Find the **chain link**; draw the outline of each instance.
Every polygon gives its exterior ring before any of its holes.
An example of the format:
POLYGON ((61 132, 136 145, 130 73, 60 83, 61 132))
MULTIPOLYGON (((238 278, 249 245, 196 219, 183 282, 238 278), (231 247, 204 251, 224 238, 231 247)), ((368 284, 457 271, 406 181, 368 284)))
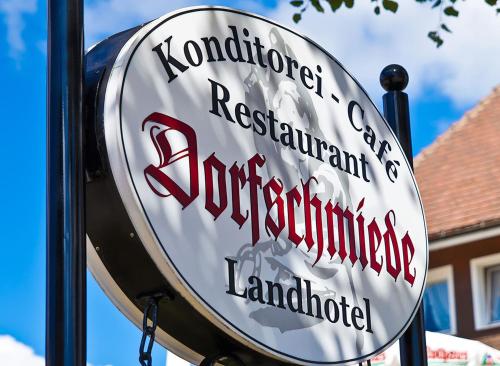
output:
MULTIPOLYGON (((143 315, 143 332, 140 344, 139 353, 139 361, 142 366, 152 366, 152 349, 154 344, 156 327, 157 327, 158 315, 158 305, 159 299, 163 296, 149 296, 143 315), (148 324, 148 318, 151 317, 151 325, 148 324)), ((218 361, 224 358, 232 359, 233 360, 240 365, 244 365, 237 356, 230 354, 218 354, 218 355, 204 359, 200 365, 203 366, 208 365, 212 366, 218 361)), ((371 366, 371 362, 369 359, 366 365, 371 366)), ((361 366, 364 364, 360 363, 359 365, 361 366)))
POLYGON ((152 366, 152 356, 151 354, 154 343, 155 337, 155 331, 157 326, 158 310, 158 297, 149 297, 147 304, 144 311, 143 320, 143 332, 139 350, 139 361, 142 366, 152 366), (152 318, 151 319, 151 325, 148 325, 148 317, 152 318))

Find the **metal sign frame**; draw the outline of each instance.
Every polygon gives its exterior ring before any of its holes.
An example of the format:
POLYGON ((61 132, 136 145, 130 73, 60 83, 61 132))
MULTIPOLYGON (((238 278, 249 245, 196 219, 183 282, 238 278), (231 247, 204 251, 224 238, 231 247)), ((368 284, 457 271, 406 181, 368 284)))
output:
MULTIPOLYGON (((85 182, 83 110, 84 98, 94 97, 83 93, 84 57, 83 0, 48 0, 48 58, 47 81, 47 267, 46 334, 46 366, 86 366, 86 309, 85 182)), ((380 76, 381 84, 387 92, 383 98, 385 116, 400 142, 410 162, 412 157, 408 97, 403 91, 408 82, 408 75, 400 65, 388 65, 380 76)), ((401 364, 411 366, 425 366, 427 362, 422 310, 420 310, 405 333, 400 339, 401 364)))

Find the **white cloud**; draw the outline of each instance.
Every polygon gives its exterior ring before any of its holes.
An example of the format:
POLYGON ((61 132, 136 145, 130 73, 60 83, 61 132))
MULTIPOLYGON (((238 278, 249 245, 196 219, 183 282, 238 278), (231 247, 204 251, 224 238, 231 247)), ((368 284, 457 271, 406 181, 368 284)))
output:
POLYGON ((452 100, 458 106, 463 107, 475 102, 481 97, 489 93, 493 87, 500 83, 500 69, 497 64, 500 54, 500 18, 496 16, 494 9, 483 2, 461 2, 456 4, 461 13, 458 18, 445 17, 448 25, 452 30, 453 34, 444 34, 445 43, 439 50, 427 37, 427 32, 436 28, 439 23, 439 12, 414 1, 400 1, 400 8, 396 14, 384 13, 379 16, 373 15, 373 5, 368 1, 356 2, 356 7, 351 10, 342 9, 333 14, 327 10, 324 14, 320 14, 311 9, 306 12, 298 26, 290 20, 294 10, 288 3, 282 3, 269 17, 299 29, 323 46, 345 65, 362 84, 374 98, 379 98, 383 92, 379 84, 378 76, 384 66, 391 63, 401 63, 408 71, 411 79, 408 92, 417 98, 431 88, 439 91, 452 100))
MULTIPOLYGON (((0 335, 0 366, 45 366, 45 358, 42 356, 36 355, 32 348, 18 341, 10 335, 0 335)), ((87 366, 93 366, 93 365, 87 362, 87 366)), ((104 366, 113 366, 110 364, 105 364, 104 366)))
POLYGON ((36 0, 0 0, 0 11, 3 15, 5 24, 7 28, 7 41, 9 45, 9 55, 16 60, 18 60, 26 48, 22 35, 22 33, 25 27, 25 22, 23 18, 24 14, 32 14, 36 12, 37 8, 36 0))
POLYGON ((44 358, 35 354, 32 348, 19 342, 12 337, 7 335, 0 335, 0 365, 5 366, 44 366, 45 364, 44 358))

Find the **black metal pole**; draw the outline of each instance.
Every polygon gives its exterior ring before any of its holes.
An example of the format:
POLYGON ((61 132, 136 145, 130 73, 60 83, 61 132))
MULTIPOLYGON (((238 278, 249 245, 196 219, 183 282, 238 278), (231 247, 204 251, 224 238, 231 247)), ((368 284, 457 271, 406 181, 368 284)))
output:
MULTIPOLYGON (((393 64, 385 67, 382 71, 380 77, 380 82, 382 86, 387 92, 383 97, 384 115, 399 141, 413 170, 413 161, 409 109, 408 95, 402 91, 407 87, 409 79, 408 74, 402 66, 393 64)), ((410 326, 399 340, 400 344, 400 353, 401 365, 408 366, 427 366, 427 358, 425 332, 423 316, 423 309, 420 307, 410 326)))
POLYGON ((47 85, 47 226, 46 339, 46 366, 86 366, 86 268, 84 206, 84 179, 82 116, 83 52, 83 0, 48 0, 48 52, 47 85))

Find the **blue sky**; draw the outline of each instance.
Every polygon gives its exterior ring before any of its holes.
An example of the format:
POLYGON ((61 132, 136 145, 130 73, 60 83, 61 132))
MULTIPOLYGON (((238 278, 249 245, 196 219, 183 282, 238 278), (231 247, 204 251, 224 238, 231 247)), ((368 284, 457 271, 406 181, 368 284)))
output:
MULTIPOLYGON (((13 337, 18 350, 29 353, 27 365, 39 365, 44 352, 45 278, 45 177, 46 22, 46 3, 40 0, 0 0, 0 109, 3 116, 0 149, 0 200, 2 209, 0 215, 0 334, 13 337)), ((500 20, 478 2, 460 4, 464 9, 462 16, 449 24, 455 33, 448 36, 442 49, 436 50, 425 34, 438 23, 437 15, 424 6, 406 2, 397 16, 385 14, 377 18, 373 16, 371 8, 361 4, 354 11, 323 15, 307 13, 298 28, 325 47, 344 64, 365 87, 378 105, 383 92, 378 84, 378 75, 384 65, 395 62, 405 65, 410 72, 411 82, 408 91, 410 95, 414 154, 419 152, 500 82, 500 68, 494 63, 500 55, 500 20), (476 28, 478 23, 484 26, 473 33, 467 31, 476 28)), ((120 314, 103 294, 90 275, 88 281, 88 361, 93 365, 136 365, 140 332, 120 314)), ((199 2, 186 0, 92 0, 86 2, 86 16, 87 46, 113 33, 159 16, 168 11, 199 2)), ((216 2, 263 14, 291 26, 292 9, 286 2, 270 1, 255 2, 241 0, 234 2, 216 2)), ((165 365, 165 351, 156 344, 154 357, 156 365, 165 365)))

